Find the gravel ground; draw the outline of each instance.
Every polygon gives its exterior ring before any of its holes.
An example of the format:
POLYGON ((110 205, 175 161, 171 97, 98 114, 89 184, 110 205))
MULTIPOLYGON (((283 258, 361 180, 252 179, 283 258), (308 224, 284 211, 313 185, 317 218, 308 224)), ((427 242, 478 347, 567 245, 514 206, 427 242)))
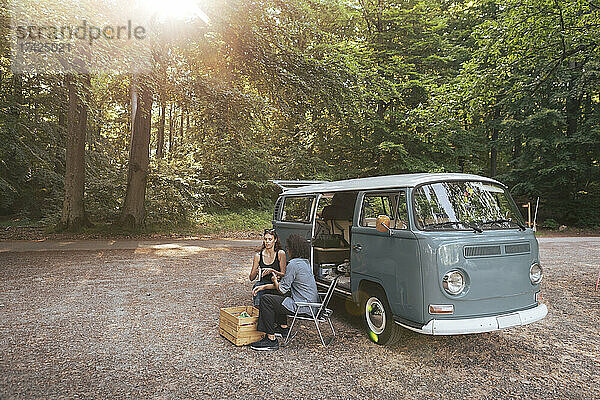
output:
POLYGON ((330 347, 322 348, 313 327, 305 323, 291 345, 276 352, 258 353, 246 347, 237 348, 217 334, 219 307, 248 304, 251 283, 247 281, 252 248, 247 245, 146 248, 119 250, 0 252, 0 398, 209 398, 244 398, 327 399, 370 398, 464 399, 527 398, 600 399, 600 292, 593 292, 600 267, 600 239, 540 239, 545 275, 542 293, 551 313, 542 321, 525 327, 484 334, 448 337, 432 337, 406 332, 400 344, 385 348, 367 340, 360 321, 347 315, 342 301, 334 301, 334 325, 339 335, 330 347))

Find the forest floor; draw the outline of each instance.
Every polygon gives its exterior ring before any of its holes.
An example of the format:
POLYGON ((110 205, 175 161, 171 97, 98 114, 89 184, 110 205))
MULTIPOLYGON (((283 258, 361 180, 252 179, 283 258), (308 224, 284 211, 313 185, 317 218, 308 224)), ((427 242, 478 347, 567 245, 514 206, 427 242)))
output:
POLYGON ((172 232, 170 231, 146 233, 148 232, 116 232, 108 230, 100 230, 96 231, 79 233, 61 232, 50 232, 47 228, 39 226, 10 226, 0 227, 0 241, 14 241, 18 240, 33 241, 85 240, 106 239, 126 240, 131 239, 147 240, 194 239, 228 238, 235 239, 256 239, 261 237, 262 232, 256 229, 248 230, 236 230, 221 232, 204 233, 200 231, 195 232, 189 228, 183 229, 179 232, 172 232))
POLYGON ((78 233, 66 232, 57 232, 54 225, 38 221, 34 221, 16 216, 0 216, 0 240, 58 240, 103 239, 113 238, 118 239, 159 239, 188 238, 192 239, 222 237, 244 239, 251 239, 260 237, 264 228, 272 227, 272 209, 239 209, 237 210, 226 210, 208 211, 200 215, 195 220, 177 224, 169 221, 148 223, 148 225, 138 231, 130 231, 124 230, 106 221, 102 222, 96 221, 92 222, 90 226, 82 229, 78 233))
POLYGON ((313 327, 305 323, 289 346, 275 352, 259 353, 245 347, 235 347, 217 333, 219 307, 249 304, 251 283, 247 279, 252 254, 259 242, 255 240, 54 241, 28 242, 32 247, 22 247, 24 242, 3 242, 0 251, 0 398, 151 398, 298 398, 347 399, 352 398, 479 399, 512 398, 592 399, 600 396, 600 293, 593 290, 600 268, 600 238, 540 238, 540 251, 545 273, 542 290, 550 314, 542 321, 523 327, 477 335, 432 337, 405 331, 401 343, 384 348, 368 341, 360 320, 345 312, 343 301, 335 301, 333 322, 338 335, 330 347, 322 348, 313 327))

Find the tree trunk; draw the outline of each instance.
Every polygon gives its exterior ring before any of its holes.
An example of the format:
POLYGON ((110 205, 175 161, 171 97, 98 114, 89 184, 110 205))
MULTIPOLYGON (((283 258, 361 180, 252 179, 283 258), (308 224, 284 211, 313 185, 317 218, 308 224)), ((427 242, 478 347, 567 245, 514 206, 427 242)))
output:
POLYGON ((579 99, 573 95, 569 94, 566 100, 566 121, 567 125, 566 130, 566 137, 573 137, 577 130, 580 106, 580 99, 579 99))
POLYGON ((15 73, 12 77, 12 82, 13 92, 11 102, 10 112, 14 119, 15 124, 19 119, 24 102, 23 89, 22 74, 15 73))
POLYGON ((143 226, 145 219, 145 209, 144 205, 149 161, 149 153, 151 118, 152 94, 149 86, 143 82, 141 78, 135 77, 132 83, 132 96, 131 100, 132 108, 131 140, 126 193, 121 215, 121 225, 127 229, 137 229, 143 226))
POLYGON ((93 144, 95 152, 96 151, 98 150, 98 146, 97 144, 101 141, 102 135, 102 124, 98 125, 96 133, 96 139, 93 144))
POLYGON ((490 125, 491 130, 490 143, 490 151, 489 155, 490 167, 490 177, 495 177, 497 174, 498 143, 499 137, 499 130, 498 123, 500 116, 499 108, 492 112, 491 116, 490 125))
POLYGON ((166 106, 164 102, 161 104, 160 119, 157 141, 157 150, 156 154, 158 159, 162 159, 164 155, 164 136, 166 113, 166 106))
POLYGON ((171 155, 173 148, 173 131, 174 127, 173 120, 173 104, 171 104, 169 112, 170 113, 169 118, 169 148, 168 146, 169 155, 171 155))
POLYGON ((513 160, 515 160, 521 157, 522 151, 522 138, 521 133, 515 133, 513 140, 513 151, 514 149, 513 156, 513 160))
POLYGON ((490 177, 492 177, 496 176, 497 172, 497 153, 498 155, 497 148, 498 135, 498 131, 495 127, 493 128, 492 129, 491 138, 490 161, 490 177))
POLYGON ((184 110, 182 107, 181 111, 180 120, 179 134, 180 132, 180 144, 183 144, 184 132, 184 110))
POLYGON ((88 225, 84 205, 85 163, 85 142, 87 123, 87 113, 90 94, 90 76, 86 75, 79 77, 67 74, 66 82, 68 93, 67 129, 66 142, 66 164, 63 207, 60 226, 61 229, 76 230, 88 225))
POLYGON ((571 72, 571 76, 567 84, 567 95, 565 107, 566 111, 566 137, 573 137, 577 130, 578 121, 580 112, 581 100, 581 96, 578 92, 576 82, 577 84, 577 77, 579 74, 579 68, 581 68, 581 63, 571 60, 569 64, 571 72))

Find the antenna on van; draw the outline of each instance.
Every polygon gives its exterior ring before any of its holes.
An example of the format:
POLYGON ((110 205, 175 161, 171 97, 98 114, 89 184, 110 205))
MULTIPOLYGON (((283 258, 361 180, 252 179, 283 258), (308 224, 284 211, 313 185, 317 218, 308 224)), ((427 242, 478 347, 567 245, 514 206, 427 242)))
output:
POLYGON ((536 229, 536 222, 538 209, 539 203, 539 195, 537 198, 535 211, 534 215, 533 226, 533 230, 535 233, 536 229))

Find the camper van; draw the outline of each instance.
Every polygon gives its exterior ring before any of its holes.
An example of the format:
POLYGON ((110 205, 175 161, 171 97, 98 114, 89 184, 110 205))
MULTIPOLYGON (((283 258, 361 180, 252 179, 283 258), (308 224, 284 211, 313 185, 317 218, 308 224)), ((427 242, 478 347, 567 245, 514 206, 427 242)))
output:
POLYGON ((336 294, 346 297, 363 316, 370 340, 379 344, 390 344, 398 339, 402 328, 429 335, 451 335, 480 333, 524 325, 543 319, 548 309, 541 301, 540 283, 543 275, 534 231, 525 226, 523 219, 505 185, 493 179, 469 174, 408 174, 363 178, 331 182, 273 181, 284 189, 275 204, 273 225, 283 243, 290 234, 301 234, 311 243, 311 262, 318 286, 324 288, 338 275, 336 294))

